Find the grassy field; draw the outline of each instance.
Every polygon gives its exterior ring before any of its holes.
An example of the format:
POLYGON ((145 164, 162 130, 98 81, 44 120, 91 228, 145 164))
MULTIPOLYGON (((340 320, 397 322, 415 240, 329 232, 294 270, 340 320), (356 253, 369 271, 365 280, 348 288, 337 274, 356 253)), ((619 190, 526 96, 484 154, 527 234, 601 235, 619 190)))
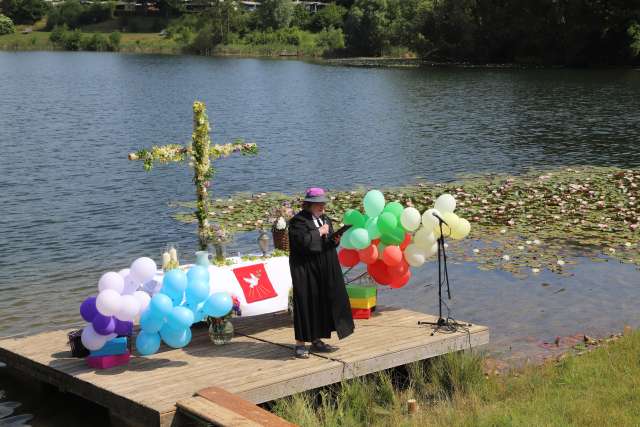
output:
MULTIPOLYGON (((180 48, 175 41, 162 37, 155 33, 123 33, 120 46, 120 52, 133 53, 180 53, 180 48)), ((49 41, 50 32, 42 31, 34 31, 29 34, 22 34, 19 32, 9 35, 0 36, 0 50, 17 51, 37 51, 60 50, 49 41)), ((103 34, 108 36, 108 32, 103 34)))
POLYGON ((557 363, 533 367, 504 376, 485 376, 482 371, 482 358, 476 355, 464 354, 452 354, 427 362, 410 365, 404 374, 385 372, 363 379, 347 381, 336 387, 324 389, 316 394, 310 392, 277 401, 271 409, 280 416, 304 426, 542 426, 640 426, 640 332, 635 333, 579 356, 570 356, 557 363), (406 401, 410 398, 418 399, 420 409, 415 415, 406 414, 406 401))

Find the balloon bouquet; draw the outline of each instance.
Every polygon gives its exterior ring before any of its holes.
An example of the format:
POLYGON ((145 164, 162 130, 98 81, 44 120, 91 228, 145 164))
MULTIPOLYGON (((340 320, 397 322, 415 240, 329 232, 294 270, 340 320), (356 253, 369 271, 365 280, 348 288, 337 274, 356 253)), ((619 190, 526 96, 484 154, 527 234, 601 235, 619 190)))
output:
POLYGON ((419 267, 437 253, 437 240, 441 235, 439 217, 448 224, 442 226, 442 234, 453 239, 462 239, 470 233, 470 224, 466 219, 460 218, 454 213, 456 202, 454 197, 448 194, 444 194, 438 197, 433 208, 421 213, 413 207, 404 207, 397 201, 386 203, 383 193, 377 190, 370 190, 363 199, 364 214, 354 208, 344 212, 343 223, 353 226, 342 235, 338 257, 343 267, 353 267, 361 262, 367 265, 368 274, 376 283, 394 288, 400 288, 406 285, 411 277, 410 267, 419 267))
POLYGON ((191 327, 193 323, 201 321, 207 316, 218 318, 226 315, 232 310, 233 304, 231 295, 227 292, 217 292, 210 295, 209 272, 206 267, 194 265, 186 273, 178 268, 167 271, 163 278, 163 285, 160 293, 156 294, 151 298, 148 308, 141 314, 140 321, 141 330, 136 340, 136 348, 141 355, 150 355, 157 352, 162 341, 172 348, 182 348, 189 344, 192 338, 191 327))
POLYGON ((98 283, 99 292, 97 296, 88 297, 80 306, 81 317, 88 322, 81 334, 81 342, 88 350, 95 351, 99 350, 110 340, 119 335, 131 335, 133 330, 133 321, 139 317, 141 330, 136 339, 136 348, 141 355, 149 355, 158 351, 161 341, 174 348, 185 347, 191 340, 191 327, 194 322, 201 321, 207 316, 218 318, 226 316, 233 308, 232 296, 227 291, 210 294, 209 273, 208 268, 196 265, 191 267, 187 273, 177 267, 164 273, 162 290, 151 298, 147 292, 138 289, 156 275, 157 267, 152 259, 144 257, 135 260, 129 269, 103 274, 98 283))
POLYGON ((133 320, 139 316, 148 306, 150 298, 146 292, 137 290, 142 284, 152 279, 156 273, 157 267, 152 259, 145 257, 134 260, 129 269, 124 269, 119 272, 108 272, 102 275, 98 283, 99 292, 97 296, 88 297, 80 306, 80 312, 83 319, 88 322, 81 333, 81 342, 88 350, 95 351, 99 350, 110 340, 119 335, 131 335, 133 327, 133 320))

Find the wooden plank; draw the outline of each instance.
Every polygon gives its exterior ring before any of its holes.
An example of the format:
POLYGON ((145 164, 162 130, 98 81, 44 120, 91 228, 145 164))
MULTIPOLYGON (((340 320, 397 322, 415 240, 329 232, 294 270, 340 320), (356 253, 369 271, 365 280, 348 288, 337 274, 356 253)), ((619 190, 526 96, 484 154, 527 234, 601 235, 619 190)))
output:
POLYGON ((218 387, 211 387, 198 391, 197 395, 202 397, 227 409, 236 413, 240 414, 246 418, 255 422, 264 427, 294 427, 295 425, 286 421, 279 417, 238 396, 218 387))
POLYGON ((261 424, 251 420, 233 411, 199 396, 196 396, 191 398, 179 401, 175 404, 179 409, 200 419, 221 427, 261 427, 261 424))

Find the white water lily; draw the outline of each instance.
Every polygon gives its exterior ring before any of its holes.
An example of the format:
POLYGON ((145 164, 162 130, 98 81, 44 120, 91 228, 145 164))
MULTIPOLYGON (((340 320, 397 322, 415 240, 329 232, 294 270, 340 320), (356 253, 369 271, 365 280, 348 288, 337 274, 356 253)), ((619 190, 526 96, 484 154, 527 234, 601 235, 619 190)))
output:
POLYGON ((541 244, 540 240, 537 239, 532 242, 536 245, 540 245, 541 244))
POLYGON ((558 259, 557 262, 558 265, 561 266, 565 265, 565 261, 560 259, 558 259))
POLYGON ((533 268, 531 269, 532 273, 536 274, 540 272, 540 269, 538 268, 533 268))
POLYGON ((504 261, 510 261, 510 257, 509 255, 505 255, 502 257, 504 261))
POLYGON ((476 254, 480 252, 480 250, 476 248, 475 248, 474 247, 473 252, 476 254))
POLYGON ((524 246, 520 245, 517 247, 519 250, 523 250, 526 248, 524 246))
POLYGON ((501 234, 505 234, 507 230, 505 229, 501 229, 500 232, 501 234))
POLYGON ((630 242, 625 242, 625 246, 627 247, 631 247, 632 245, 632 243, 630 242))

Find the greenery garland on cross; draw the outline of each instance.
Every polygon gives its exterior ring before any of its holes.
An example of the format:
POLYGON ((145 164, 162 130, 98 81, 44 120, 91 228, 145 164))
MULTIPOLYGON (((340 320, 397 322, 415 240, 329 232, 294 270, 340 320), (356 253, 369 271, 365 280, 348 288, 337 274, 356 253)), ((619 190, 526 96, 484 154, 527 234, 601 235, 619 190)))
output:
POLYGON ((205 104, 196 100, 193 105, 193 129, 191 145, 186 146, 175 144, 169 144, 162 146, 154 146, 150 149, 142 149, 128 156, 129 160, 138 160, 143 161, 145 171, 150 171, 155 163, 165 164, 183 162, 190 156, 189 166, 193 166, 194 172, 193 182, 196 188, 197 197, 195 215, 198 221, 198 228, 199 250, 206 250, 210 241, 215 240, 216 228, 209 223, 209 216, 211 209, 211 203, 208 192, 215 171, 212 165, 212 161, 239 152, 244 155, 255 155, 258 151, 256 143, 245 143, 239 140, 226 144, 212 144, 210 136, 210 127, 205 104))

